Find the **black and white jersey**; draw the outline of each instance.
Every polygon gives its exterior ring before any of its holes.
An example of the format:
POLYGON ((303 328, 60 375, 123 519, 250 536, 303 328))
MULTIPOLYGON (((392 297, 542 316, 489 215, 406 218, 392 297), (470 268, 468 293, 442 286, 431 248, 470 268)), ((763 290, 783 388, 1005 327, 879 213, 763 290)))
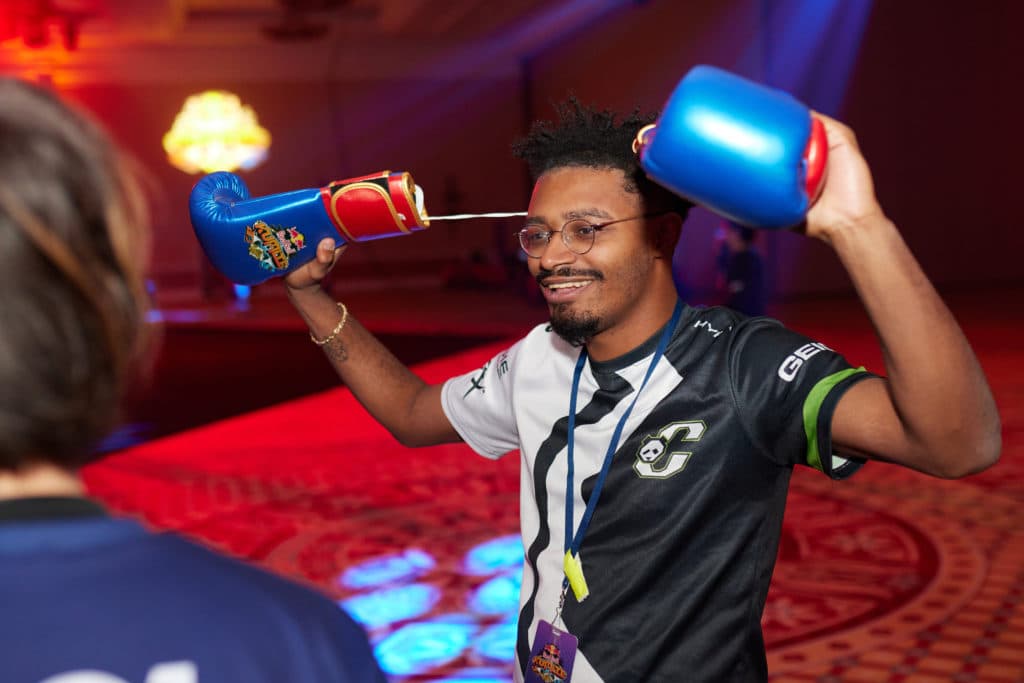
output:
MULTIPOLYGON (((807 464, 838 480, 852 473, 861 463, 831 454, 830 421, 838 397, 855 382, 869 376, 833 351, 767 318, 748 318, 727 308, 685 308, 668 346, 629 417, 579 555, 591 595, 580 604, 569 591, 562 614, 565 627, 580 639, 572 679, 576 683, 595 681, 753 681, 767 678, 760 621, 777 552, 791 466, 807 464)), ((480 454, 493 459, 518 448, 521 454, 521 531, 526 554, 518 623, 517 677, 519 681, 539 619, 553 620, 563 581, 569 395, 579 351, 542 325, 478 370, 447 381, 441 397, 446 414, 462 438, 480 454)), ((578 527, 617 423, 641 385, 662 332, 635 350, 610 362, 588 361, 580 380, 574 440, 573 531, 578 527)))

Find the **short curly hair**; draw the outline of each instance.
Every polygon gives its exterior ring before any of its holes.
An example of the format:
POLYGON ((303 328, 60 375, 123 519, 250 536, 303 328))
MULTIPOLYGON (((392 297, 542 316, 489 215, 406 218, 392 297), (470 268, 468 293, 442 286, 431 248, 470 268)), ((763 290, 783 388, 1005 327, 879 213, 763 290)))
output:
POLYGON ((555 106, 558 121, 535 121, 527 135, 513 143, 513 156, 525 160, 534 181, 551 169, 566 167, 611 168, 622 170, 627 180, 625 191, 641 194, 648 211, 673 211, 685 218, 693 204, 649 179, 640 166, 632 145, 638 131, 643 127, 657 120, 658 112, 641 115, 639 107, 619 122, 616 112, 585 105, 573 94, 555 106))

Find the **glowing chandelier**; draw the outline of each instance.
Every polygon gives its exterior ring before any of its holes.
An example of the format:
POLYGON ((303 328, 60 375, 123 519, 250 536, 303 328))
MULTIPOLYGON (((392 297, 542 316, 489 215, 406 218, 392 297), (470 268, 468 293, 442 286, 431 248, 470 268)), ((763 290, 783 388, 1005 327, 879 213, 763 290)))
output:
POLYGON ((171 129, 163 136, 163 146, 171 164, 188 173, 243 170, 254 168, 266 158, 270 142, 270 133, 258 124, 256 116, 251 107, 243 105, 237 96, 227 91, 211 90, 187 97, 181 111, 177 114, 171 129))

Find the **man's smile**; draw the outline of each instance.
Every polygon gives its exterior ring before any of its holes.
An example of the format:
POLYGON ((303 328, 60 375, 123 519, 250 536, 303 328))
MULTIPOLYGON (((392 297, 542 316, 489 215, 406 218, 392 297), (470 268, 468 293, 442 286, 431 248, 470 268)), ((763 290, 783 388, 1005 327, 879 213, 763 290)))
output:
POLYGON ((602 279, 599 273, 574 273, 554 274, 542 272, 536 277, 546 299, 553 303, 561 303, 571 301, 581 295, 591 284, 602 279))

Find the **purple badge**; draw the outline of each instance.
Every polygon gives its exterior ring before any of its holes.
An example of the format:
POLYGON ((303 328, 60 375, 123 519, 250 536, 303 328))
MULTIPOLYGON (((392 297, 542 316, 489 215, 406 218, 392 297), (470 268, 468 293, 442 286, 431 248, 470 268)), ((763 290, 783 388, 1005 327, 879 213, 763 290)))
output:
POLYGON ((570 679, 573 664, 578 645, 578 639, 570 633, 558 629, 542 619, 538 625, 534 643, 526 669, 525 683, 567 683, 570 679))

